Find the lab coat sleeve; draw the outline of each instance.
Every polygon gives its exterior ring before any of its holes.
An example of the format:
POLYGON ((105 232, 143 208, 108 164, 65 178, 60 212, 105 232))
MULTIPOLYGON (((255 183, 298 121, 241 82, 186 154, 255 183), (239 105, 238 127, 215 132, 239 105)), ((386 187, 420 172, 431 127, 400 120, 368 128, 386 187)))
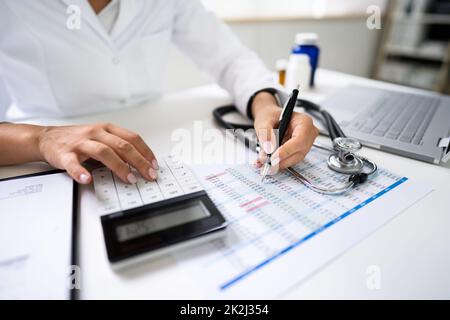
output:
POLYGON ((248 102, 252 95, 259 90, 266 88, 280 89, 273 80, 272 74, 254 52, 244 46, 227 25, 218 19, 213 13, 206 10, 198 0, 175 0, 175 13, 173 35, 173 41, 182 52, 192 59, 199 68, 208 73, 225 89, 231 94, 237 107, 243 115, 248 115, 248 102))
POLYGON ((10 99, 6 86, 2 77, 1 66, 0 67, 0 122, 6 120, 6 114, 10 101, 10 99))

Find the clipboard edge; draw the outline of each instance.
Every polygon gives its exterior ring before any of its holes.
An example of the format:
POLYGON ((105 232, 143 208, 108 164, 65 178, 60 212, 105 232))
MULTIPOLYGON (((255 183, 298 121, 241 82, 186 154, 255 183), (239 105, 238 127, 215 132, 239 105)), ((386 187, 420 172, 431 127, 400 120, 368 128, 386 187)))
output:
MULTIPOLYGON (((72 215, 71 246, 70 261, 71 265, 78 265, 78 234, 79 230, 78 207, 78 183, 73 179, 72 198, 72 215)), ((2 182, 21 179, 54 174, 63 173, 67 170, 55 169, 51 169, 53 170, 48 170, 34 173, 16 176, 9 177, 0 179, 0 183, 2 182)), ((79 289, 71 288, 69 291, 69 300, 79 300, 79 289)))

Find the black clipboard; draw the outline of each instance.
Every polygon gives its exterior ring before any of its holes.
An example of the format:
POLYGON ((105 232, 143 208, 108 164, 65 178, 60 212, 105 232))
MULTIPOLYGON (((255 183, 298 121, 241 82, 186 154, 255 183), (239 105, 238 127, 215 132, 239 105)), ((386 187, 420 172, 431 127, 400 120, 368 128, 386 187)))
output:
MULTIPOLYGON (((78 198, 78 183, 73 179, 72 206, 72 223, 71 246, 70 261, 71 265, 78 265, 78 249, 79 227, 78 198)), ((12 180, 21 179, 39 176, 49 175, 59 173, 63 173, 67 171, 54 168, 53 170, 44 171, 35 173, 16 176, 0 179, 0 182, 12 180)), ((69 294, 69 300, 78 300, 79 296, 79 289, 71 288, 69 294)))

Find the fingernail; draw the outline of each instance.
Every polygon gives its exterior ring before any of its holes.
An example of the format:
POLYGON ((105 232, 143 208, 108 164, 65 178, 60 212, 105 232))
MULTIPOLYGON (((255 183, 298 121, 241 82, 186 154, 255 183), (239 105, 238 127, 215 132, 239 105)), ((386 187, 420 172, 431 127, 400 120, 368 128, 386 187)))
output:
POLYGON ((280 158, 278 157, 275 157, 271 158, 271 165, 273 166, 277 166, 280 162, 280 158))
POLYGON ((279 172, 279 168, 278 166, 272 165, 269 170, 268 173, 268 175, 274 175, 278 173, 279 172))
POLYGON ((148 172, 150 177, 153 179, 157 179, 157 172, 152 168, 150 168, 148 172))
POLYGON ((79 178, 81 183, 85 184, 88 183, 89 179, 89 175, 84 173, 83 172, 80 176, 80 178, 79 178))
POLYGON ((158 170, 159 168, 159 167, 158 163, 156 159, 155 158, 152 162, 152 165, 153 169, 158 170))
POLYGON ((137 183, 137 179, 135 175, 131 173, 129 173, 127 177, 128 182, 131 184, 135 184, 137 183))
POLYGON ((270 142, 272 141, 263 141, 261 144, 262 149, 268 154, 269 154, 273 153, 274 149, 275 149, 272 143, 270 142))
POLYGON ((278 165, 279 164, 281 159, 280 158, 278 149, 277 151, 275 151, 271 158, 271 165, 274 166, 278 165))

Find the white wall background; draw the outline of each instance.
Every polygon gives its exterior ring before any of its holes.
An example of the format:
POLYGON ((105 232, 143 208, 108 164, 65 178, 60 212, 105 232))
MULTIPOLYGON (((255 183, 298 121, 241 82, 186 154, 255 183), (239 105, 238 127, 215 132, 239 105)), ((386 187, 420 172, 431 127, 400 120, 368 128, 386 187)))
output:
POLYGON ((314 17, 318 18, 328 16, 339 16, 365 13, 368 6, 374 5, 379 7, 384 10, 388 0, 201 0, 205 7, 214 12, 220 17, 227 20, 255 18, 256 17, 278 17, 282 18, 289 17, 314 17))
MULTIPOLYGON (((321 51, 320 66, 326 68, 362 76, 370 77, 381 33, 381 30, 369 30, 366 26, 366 18, 360 15, 336 18, 312 19, 308 18, 271 22, 230 23, 230 27, 246 46, 257 52, 269 68, 273 69, 276 60, 280 58, 287 58, 294 41, 295 33, 300 32, 318 32, 321 51)), ((168 71, 166 75, 166 87, 169 92, 211 82, 207 76, 199 72, 175 47, 171 49, 168 71)))
MULTIPOLYGON (((381 12, 385 11, 388 0, 201 0, 206 8, 214 12, 218 17, 227 21, 232 29, 245 45, 257 52, 269 68, 273 69, 276 60, 280 58, 287 58, 294 41, 295 34, 299 32, 314 32, 319 33, 321 52, 320 66, 326 68, 367 77, 371 74, 376 53, 381 34, 381 30, 370 30, 366 27, 367 11, 369 6, 378 6, 381 12)), ((170 54, 171 58, 166 81, 166 88, 170 91, 182 89, 210 82, 209 78, 200 72, 173 47, 170 54)))

